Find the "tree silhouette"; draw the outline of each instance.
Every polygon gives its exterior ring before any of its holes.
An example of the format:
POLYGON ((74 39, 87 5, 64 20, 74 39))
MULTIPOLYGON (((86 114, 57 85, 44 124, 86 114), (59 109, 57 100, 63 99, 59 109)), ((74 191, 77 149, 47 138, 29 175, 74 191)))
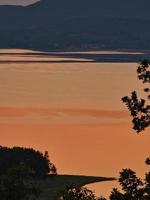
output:
POLYGON ((23 164, 16 167, 12 168, 10 168, 7 172, 7 174, 1 175, 0 178, 0 199, 3 200, 30 200, 32 196, 32 199, 37 199, 37 198, 40 194, 40 188, 39 186, 33 177, 30 176, 30 173, 29 168, 28 168, 23 164))
POLYGON ((58 200, 99 200, 92 191, 86 188, 87 187, 71 186, 73 187, 68 187, 64 190, 61 193, 58 198, 58 200))
POLYGON ((150 173, 147 173, 145 176, 145 180, 142 180, 136 176, 136 173, 130 169, 123 169, 120 173, 119 182, 122 190, 121 192, 116 188, 113 189, 109 198, 109 200, 149 200, 150 198, 150 173))
POLYGON ((13 147, 14 148, 2 147, 0 145, 0 175, 7 174, 7 173, 9 169, 17 167, 21 165, 25 165, 26 167, 26 168, 30 169, 30 175, 37 177, 43 178, 45 177, 49 174, 57 174, 57 170, 54 164, 50 162, 48 152, 44 152, 46 153, 44 154, 31 148, 13 147))
MULTIPOLYGON (((144 129, 150 126, 150 103, 149 105, 150 99, 150 90, 149 86, 145 88, 144 87, 144 92, 145 92, 147 96, 146 99, 139 99, 137 95, 137 92, 135 91, 132 92, 131 97, 126 96, 122 98, 122 100, 126 105, 129 110, 132 117, 133 129, 137 131, 137 133, 141 133, 139 132, 146 130, 144 129)), ((150 61, 148 60, 143 60, 140 64, 137 70, 138 77, 143 83, 148 85, 150 82, 150 61)))
POLYGON ((41 191, 39 184, 40 184, 40 181, 44 179, 44 181, 49 174, 54 174, 55 175, 57 174, 57 170, 54 164, 50 162, 49 155, 47 151, 44 154, 31 148, 14 147, 12 148, 4 147, 0 146, 0 200, 36 200, 39 195, 40 195, 41 191))

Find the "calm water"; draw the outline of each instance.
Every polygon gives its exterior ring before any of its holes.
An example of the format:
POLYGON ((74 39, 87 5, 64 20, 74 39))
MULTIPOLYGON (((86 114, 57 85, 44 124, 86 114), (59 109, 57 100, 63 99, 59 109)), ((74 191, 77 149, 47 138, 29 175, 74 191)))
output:
MULTIPOLYGON (((31 51, 19 50, 0 50, 0 127, 1 145, 5 145, 12 146, 16 145, 21 146, 31 146, 42 151, 48 150, 52 161, 56 164, 59 173, 68 174, 78 174, 113 177, 117 177, 119 171, 123 168, 130 167, 138 172, 143 178, 144 172, 148 170, 144 163, 145 158, 150 154, 150 147, 149 143, 150 135, 148 130, 143 134, 139 136, 135 134, 130 123, 130 117, 125 107, 120 100, 122 96, 130 94, 131 91, 137 89, 141 95, 142 84, 137 80, 136 71, 137 63, 84 63, 90 59, 68 58, 63 58, 59 56, 39 55, 33 55, 31 51), (78 63, 60 63, 54 62, 48 63, 48 61, 67 61, 68 59, 82 62, 78 63)), ((98 194, 107 194, 116 183, 108 182, 110 183, 101 183, 95 184, 88 186, 98 194)))

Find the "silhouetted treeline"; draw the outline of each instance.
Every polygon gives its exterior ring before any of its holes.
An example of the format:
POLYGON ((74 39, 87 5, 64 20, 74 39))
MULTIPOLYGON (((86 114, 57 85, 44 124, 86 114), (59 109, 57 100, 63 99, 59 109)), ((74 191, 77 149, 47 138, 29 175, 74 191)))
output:
POLYGON ((50 162, 48 152, 45 152, 44 154, 31 148, 27 148, 15 147, 11 148, 5 147, 0 146, 0 176, 4 174, 7 174, 9 170, 15 168, 19 166, 24 166, 27 168, 28 168, 30 175, 34 176, 35 177, 45 177, 48 173, 55 174, 57 173, 56 167, 50 162))
POLYGON ((42 190, 39 184, 41 180, 45 180, 47 176, 48 178, 48 174, 57 174, 57 172, 56 168, 54 164, 50 162, 48 153, 47 150, 44 154, 39 151, 34 150, 33 148, 29 148, 15 147, 11 148, 5 147, 0 146, 0 200, 33 200, 37 199, 40 195, 42 190))

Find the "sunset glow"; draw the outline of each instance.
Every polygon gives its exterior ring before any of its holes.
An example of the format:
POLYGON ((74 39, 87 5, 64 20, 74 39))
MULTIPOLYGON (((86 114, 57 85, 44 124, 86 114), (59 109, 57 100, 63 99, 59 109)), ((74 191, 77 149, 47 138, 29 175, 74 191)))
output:
MULTIPOLYGON (((144 163, 144 161, 150 151, 149 141, 150 137, 147 130, 143 135, 139 136, 132 130, 132 126, 129 114, 121 102, 121 97, 134 89, 140 89, 141 85, 138 81, 135 73, 137 64, 110 63, 99 63, 95 64, 85 63, 68 64, 64 63, 58 64, 29 64, 9 64, 0 64, 0 117, 1 145, 8 146, 20 146, 33 147, 42 151, 48 150, 52 159, 56 164, 60 173, 65 174, 79 174, 101 176, 117 177, 119 171, 123 168, 130 167, 137 171, 141 177, 147 169, 144 163), (125 80, 128 76, 128 81, 125 80)), ((104 186, 100 183, 93 186, 97 193, 102 193, 107 194, 115 183, 105 183, 104 186)), ((29 59, 35 59, 34 56, 29 59)), ((23 58, 19 56, 19 60, 23 58)))

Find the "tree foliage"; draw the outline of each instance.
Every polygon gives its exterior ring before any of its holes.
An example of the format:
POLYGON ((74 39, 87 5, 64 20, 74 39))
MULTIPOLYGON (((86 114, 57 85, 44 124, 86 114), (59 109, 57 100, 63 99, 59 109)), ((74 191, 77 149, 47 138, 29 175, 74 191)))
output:
POLYGON ((85 187, 71 186, 73 187, 68 187, 64 190, 61 193, 59 198, 57 199, 60 200, 98 200, 98 199, 93 192, 85 187))
POLYGON ((42 153, 31 148, 27 148, 15 147, 11 148, 3 147, 0 146, 0 200, 36 200, 39 195, 40 195, 41 190, 39 185, 38 184, 41 179, 46 178, 48 174, 57 174, 57 170, 54 164, 50 162, 48 152, 42 153))
POLYGON ((29 170, 26 166, 22 164, 17 167, 11 168, 7 171, 7 174, 1 175, 0 178, 0 199, 3 200, 30 200, 32 197, 32 200, 36 200, 38 196, 39 196, 41 191, 39 186, 34 178, 29 175, 29 170))
MULTIPOLYGON (((145 175, 145 179, 143 180, 139 178, 133 170, 129 169, 123 169, 120 173, 118 181, 121 187, 120 190, 118 188, 114 188, 111 193, 108 199, 111 200, 149 200, 150 198, 150 172, 146 173, 145 175)), ((65 189, 61 194, 57 200, 107 200, 106 198, 102 197, 96 197, 94 193, 90 190, 84 187, 82 187, 72 186, 65 189)))
POLYGON ((113 189, 109 198, 109 200, 149 200, 150 198, 150 173, 147 173, 145 176, 145 180, 141 180, 141 179, 137 177, 136 173, 130 169, 123 169, 120 173, 119 181, 122 191, 120 191, 116 188, 113 189))
POLYGON ((50 162, 48 152, 44 152, 46 153, 44 154, 31 148, 27 148, 15 147, 11 148, 5 147, 1 147, 0 145, 0 175, 7 174, 10 168, 15 168, 21 165, 22 167, 22 165, 26 166, 26 171, 28 168, 29 174, 35 177, 39 177, 43 178, 43 177, 47 176, 47 174, 51 173, 51 174, 55 173, 56 175, 57 171, 56 168, 53 163, 50 162), (54 169, 55 167, 55 171, 54 169))
POLYGON ((129 110, 132 117, 133 129, 137 131, 138 133, 142 131, 146 128, 150 126, 150 103, 149 105, 150 99, 150 86, 149 88, 150 80, 150 62, 149 60, 145 60, 141 62, 137 70, 138 78, 143 82, 141 83, 145 84, 149 86, 144 88, 144 92, 146 93, 146 99, 139 99, 136 91, 133 91, 131 95, 131 97, 126 96, 122 98, 122 100, 126 105, 129 110))

